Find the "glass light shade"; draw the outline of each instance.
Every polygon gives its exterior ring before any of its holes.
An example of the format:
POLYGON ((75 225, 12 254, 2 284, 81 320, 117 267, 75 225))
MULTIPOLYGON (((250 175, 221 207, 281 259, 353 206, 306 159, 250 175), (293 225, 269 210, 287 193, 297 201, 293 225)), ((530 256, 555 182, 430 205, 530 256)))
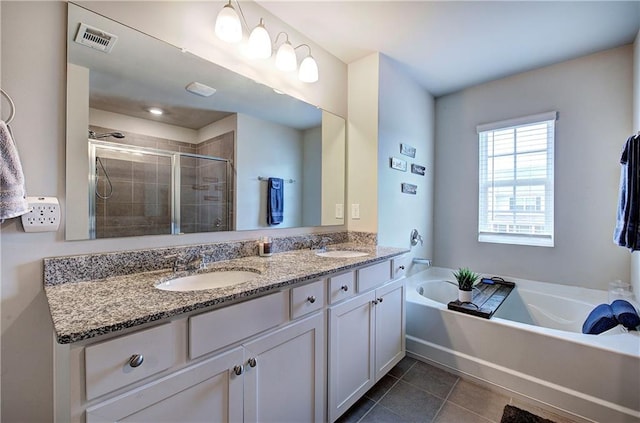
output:
POLYGON ((276 54, 276 67, 281 70, 287 72, 291 72, 296 70, 297 66, 297 60, 294 48, 288 40, 279 47, 279 48, 276 54))
POLYGON ((317 63, 313 57, 310 55, 303 59, 300 66, 298 76, 299 80, 303 82, 312 83, 318 81, 318 68, 317 63))
POLYGON ((236 43, 242 40, 242 26, 238 15, 232 5, 230 4, 225 5, 216 18, 215 28, 215 32, 218 37, 225 42, 236 43))
POLYGON ((271 39, 261 19, 259 24, 254 28, 249 37, 248 43, 249 49, 249 53, 252 57, 264 59, 268 58, 272 55, 271 39))

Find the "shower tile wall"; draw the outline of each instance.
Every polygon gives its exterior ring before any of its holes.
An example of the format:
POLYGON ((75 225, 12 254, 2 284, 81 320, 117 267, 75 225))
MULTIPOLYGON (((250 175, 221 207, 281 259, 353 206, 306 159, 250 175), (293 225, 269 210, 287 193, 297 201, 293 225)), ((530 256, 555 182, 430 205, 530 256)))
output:
MULTIPOLYGON (((196 165, 197 189, 195 193, 196 199, 196 232, 223 231, 232 230, 235 226, 233 221, 234 171, 231 165, 228 170, 226 162, 198 159, 196 165)), ((206 141, 198 145, 197 154, 227 159, 234 163, 234 133, 230 132, 206 141)))
MULTIPOLYGON (((171 158, 152 155, 123 155, 115 157, 111 155, 101 159, 113 186, 113 195, 107 199, 96 198, 96 238, 146 235, 171 233, 171 158)), ((181 231, 185 233, 229 230, 233 228, 233 212, 230 206, 233 202, 233 179, 226 181, 226 164, 222 162, 183 157, 181 163, 181 231), (227 183, 231 189, 227 197, 227 183)), ((209 140, 199 145, 125 132, 125 139, 108 138, 108 142, 186 153, 214 156, 234 160, 234 136, 232 132, 209 140)), ((102 169, 98 165, 98 191, 102 196, 109 191, 102 169)), ((112 132, 116 129, 93 126, 89 128, 97 133, 112 132)))

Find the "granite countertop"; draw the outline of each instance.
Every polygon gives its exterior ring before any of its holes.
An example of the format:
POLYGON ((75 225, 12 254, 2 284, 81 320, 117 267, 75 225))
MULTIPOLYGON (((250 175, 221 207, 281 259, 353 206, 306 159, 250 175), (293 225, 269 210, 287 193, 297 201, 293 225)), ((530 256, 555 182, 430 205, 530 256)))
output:
POLYGON ((45 291, 53 321, 58 343, 68 344, 197 310, 203 310, 259 296, 269 292, 322 277, 328 274, 382 261, 406 253, 406 249, 355 244, 338 244, 330 246, 329 250, 354 250, 366 252, 367 256, 351 258, 332 258, 320 257, 310 250, 299 250, 277 253, 269 257, 252 256, 209 263, 204 272, 218 268, 249 269, 259 270, 260 274, 256 279, 228 287, 198 291, 182 292, 166 291, 155 288, 156 283, 175 277, 185 276, 196 272, 173 272, 168 269, 83 281, 45 285, 45 291))

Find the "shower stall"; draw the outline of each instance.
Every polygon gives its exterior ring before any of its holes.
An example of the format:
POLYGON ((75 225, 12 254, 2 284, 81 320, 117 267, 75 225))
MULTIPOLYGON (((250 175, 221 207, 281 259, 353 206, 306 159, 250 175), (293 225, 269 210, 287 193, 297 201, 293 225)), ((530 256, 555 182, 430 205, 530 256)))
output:
POLYGON ((232 161, 224 158, 115 143, 89 138, 89 231, 91 239, 112 237, 226 231, 233 229, 233 182, 232 161))

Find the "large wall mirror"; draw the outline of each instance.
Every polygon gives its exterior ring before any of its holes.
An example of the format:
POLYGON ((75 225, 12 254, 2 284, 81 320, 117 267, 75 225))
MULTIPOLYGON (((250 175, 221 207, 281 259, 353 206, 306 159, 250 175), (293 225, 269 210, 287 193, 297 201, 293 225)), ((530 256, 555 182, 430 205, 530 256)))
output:
POLYGON ((344 119, 260 84, 178 48, 74 4, 68 3, 68 37, 66 193, 66 240, 146 235, 340 225, 345 224, 341 213, 345 196, 345 123, 344 119), (281 221, 270 219, 281 214, 281 221))

